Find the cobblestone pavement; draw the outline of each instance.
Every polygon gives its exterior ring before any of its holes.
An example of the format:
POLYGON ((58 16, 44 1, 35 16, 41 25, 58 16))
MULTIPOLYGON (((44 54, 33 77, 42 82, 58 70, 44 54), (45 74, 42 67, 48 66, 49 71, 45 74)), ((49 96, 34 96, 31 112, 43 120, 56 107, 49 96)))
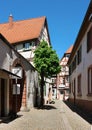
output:
POLYGON ((56 103, 50 106, 47 106, 42 109, 31 109, 31 111, 29 112, 20 112, 18 113, 19 117, 12 121, 11 122, 3 123, 0 124, 0 130, 91 130, 91 125, 86 121, 74 112, 72 111, 71 110, 66 104, 59 100, 58 100, 54 102, 56 103))

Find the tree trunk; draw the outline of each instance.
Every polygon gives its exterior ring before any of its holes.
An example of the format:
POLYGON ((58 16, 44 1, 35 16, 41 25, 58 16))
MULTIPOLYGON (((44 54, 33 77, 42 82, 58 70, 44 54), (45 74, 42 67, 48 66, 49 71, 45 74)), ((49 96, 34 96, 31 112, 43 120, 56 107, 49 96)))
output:
POLYGON ((41 106, 45 105, 44 104, 44 76, 45 75, 41 74, 41 106))

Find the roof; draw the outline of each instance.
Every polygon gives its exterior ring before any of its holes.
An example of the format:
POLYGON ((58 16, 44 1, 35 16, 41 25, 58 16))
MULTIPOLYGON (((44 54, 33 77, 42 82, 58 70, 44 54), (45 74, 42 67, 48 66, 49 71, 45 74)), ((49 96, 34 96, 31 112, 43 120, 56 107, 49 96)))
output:
MULTIPOLYGON (((29 19, 27 20, 15 21, 14 22, 12 18, 11 21, 7 23, 0 24, 0 33, 12 44, 17 43, 19 42, 33 39, 38 38, 44 25, 46 18, 45 16, 42 17, 29 19)), ((8 16, 11 17, 13 16, 8 16)))
POLYGON ((68 47, 68 49, 64 54, 60 61, 60 63, 61 63, 66 54, 71 54, 73 47, 73 45, 71 45, 69 49, 68 47))
POLYGON ((83 21, 78 34, 74 44, 74 46, 69 59, 68 64, 68 66, 71 62, 77 50, 77 49, 79 46, 84 35, 87 30, 90 23, 90 16, 92 16, 92 0, 91 0, 88 8, 83 21))
POLYGON ((70 54, 72 52, 73 46, 72 44, 71 47, 67 50, 65 54, 70 54))

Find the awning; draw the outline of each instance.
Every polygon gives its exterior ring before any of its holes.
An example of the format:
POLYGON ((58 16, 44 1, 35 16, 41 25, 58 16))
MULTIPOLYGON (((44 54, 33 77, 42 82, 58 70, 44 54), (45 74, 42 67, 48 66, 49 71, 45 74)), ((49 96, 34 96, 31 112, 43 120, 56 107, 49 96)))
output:
POLYGON ((17 79, 15 78, 20 79, 21 79, 21 77, 7 70, 3 69, 0 68, 0 72, 1 71, 6 73, 11 76, 9 77, 12 79, 17 79))

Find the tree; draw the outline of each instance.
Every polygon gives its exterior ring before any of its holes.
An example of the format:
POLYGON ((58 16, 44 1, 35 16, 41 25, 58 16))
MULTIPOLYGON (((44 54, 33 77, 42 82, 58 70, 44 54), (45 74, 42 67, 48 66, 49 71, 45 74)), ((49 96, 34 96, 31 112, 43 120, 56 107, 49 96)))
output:
POLYGON ((40 42, 39 46, 37 48, 34 52, 35 56, 34 54, 34 63, 35 67, 38 71, 40 75, 41 79, 41 105, 43 105, 44 99, 44 93, 43 95, 45 82, 44 79, 46 77, 51 77, 51 76, 59 73, 61 68, 59 64, 59 59, 57 55, 55 50, 54 49, 53 51, 51 46, 48 46, 47 42, 43 40, 44 41, 40 42))

